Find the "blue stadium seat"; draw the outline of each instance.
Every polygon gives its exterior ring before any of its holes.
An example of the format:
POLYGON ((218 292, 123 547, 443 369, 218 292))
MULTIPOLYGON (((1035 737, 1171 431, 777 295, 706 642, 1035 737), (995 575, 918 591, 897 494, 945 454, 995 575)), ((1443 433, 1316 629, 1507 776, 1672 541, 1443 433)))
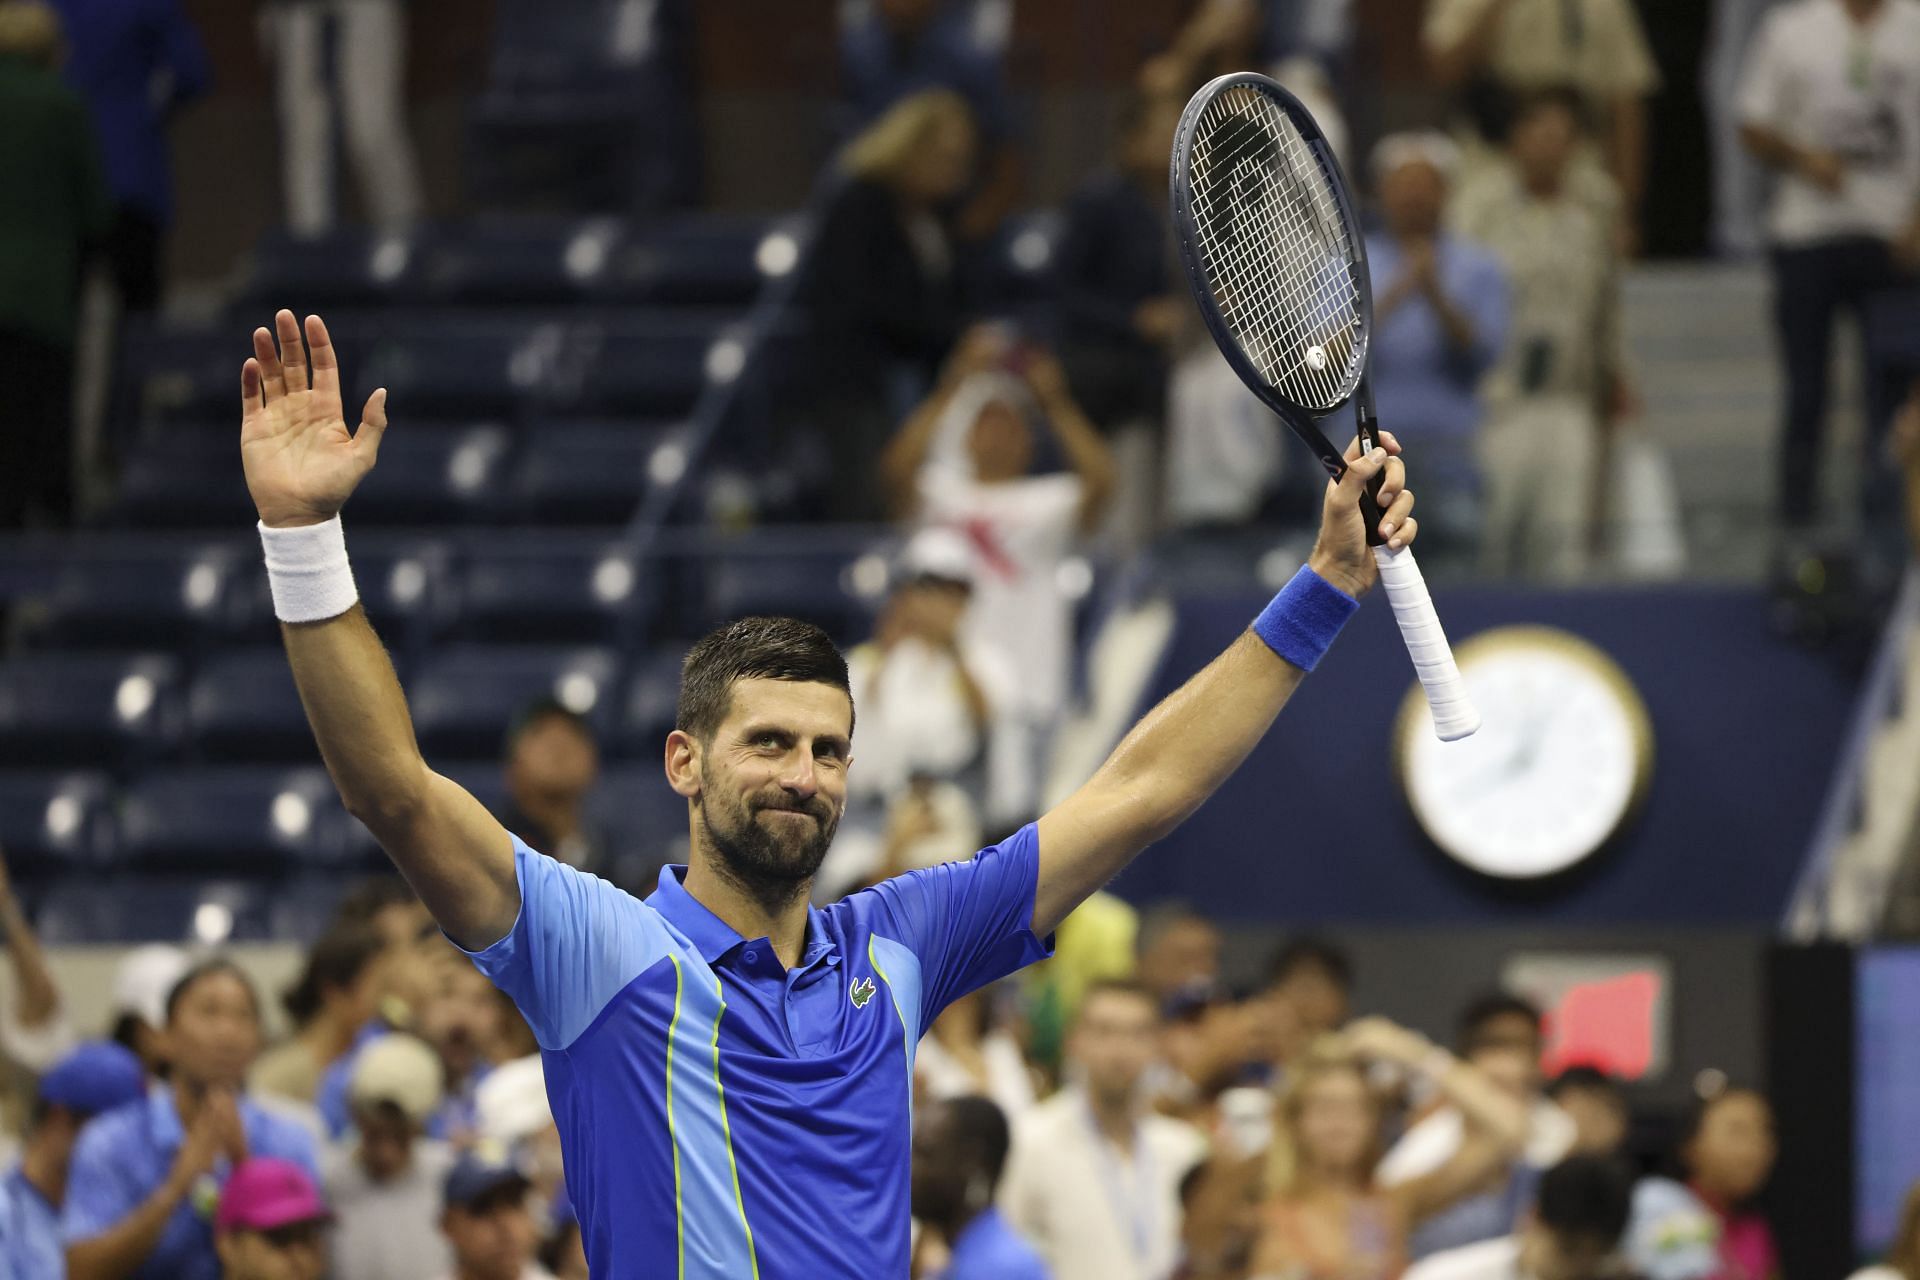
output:
POLYGON ((539 697, 553 696, 584 715, 603 733, 618 686, 618 664, 614 653, 607 649, 536 646, 489 646, 465 645, 442 650, 426 661, 408 687, 416 733, 429 758, 467 759, 498 755, 509 723, 529 703, 539 697))
POLYGON ((194 750, 201 760, 319 764, 319 756, 283 650, 276 648, 232 650, 212 656, 200 665, 187 696, 187 734, 194 750))
POLYGON ((245 483, 238 446, 231 421, 216 430, 209 427, 175 427, 131 443, 123 457, 118 490, 108 516, 114 524, 144 527, 247 529, 257 516, 245 483))
POLYGON ((260 315, 249 324, 267 323, 275 308, 289 307, 302 317, 316 310, 376 306, 409 294, 418 284, 421 250, 429 238, 376 232, 362 226, 344 226, 318 237, 302 237, 277 228, 262 236, 249 263, 241 302, 260 315))
POLYGON ((164 752, 176 740, 179 722, 179 670, 175 659, 160 656, 31 654, 14 657, 0 666, 0 763, 40 768, 76 765, 92 768, 150 758, 164 752))
POLYGON ((250 351, 246 327, 221 323, 200 327, 139 328, 130 333, 122 349, 122 375, 135 391, 133 409, 143 418, 175 423, 195 423, 232 418, 238 404, 240 367, 250 351))
POLYGON ((575 416, 591 416, 677 419, 686 415, 706 385, 709 354, 723 330, 719 318, 711 315, 676 318, 669 315, 617 326, 582 325, 574 332, 566 365, 561 369, 555 390, 556 403, 575 416))
POLYGON ((593 821, 608 833, 609 842, 622 861, 687 861, 688 824, 687 801, 670 788, 657 755, 654 760, 605 768, 587 806, 593 821))
MULTIPOLYGON (((387 386, 394 411, 415 418, 497 418, 539 401, 546 391, 555 360, 567 344, 566 326, 558 320, 531 321, 479 318, 455 312, 411 314, 404 324, 391 323, 380 332, 365 363, 356 365, 363 387, 387 386)), ((394 432, 388 443, 399 440, 403 433, 394 432)))
POLYGON ((771 223, 765 218, 734 215, 681 216, 633 229, 611 249, 600 288, 606 300, 654 305, 719 306, 743 307, 755 301, 769 273, 784 274, 796 265, 802 225, 797 219, 771 223), (768 236, 786 237, 769 243, 768 236))
POLYGON ((477 543, 468 555, 462 583, 458 629, 465 638, 497 642, 577 642, 625 646, 642 633, 651 610, 653 585, 627 544, 603 536, 541 535, 522 533, 508 539, 492 538, 477 543))
MULTIPOLYGON (((414 651, 452 615, 451 551, 445 542, 410 535, 390 537, 377 532, 349 532, 355 582, 367 614, 403 670, 414 651)), ((270 588, 264 568, 253 567, 236 572, 227 638, 243 644, 278 645, 280 628, 273 614, 270 588)), ((351 505, 345 516, 350 526, 357 522, 351 505)))
POLYGON ((253 876, 271 876, 298 866, 337 863, 348 853, 346 818, 325 771, 319 768, 233 765, 163 770, 139 776, 125 792, 121 833, 127 862, 144 870, 230 871, 253 876))
POLYGON ((28 619, 30 638, 39 646, 57 645, 63 648, 117 648, 186 647, 211 635, 223 625, 229 584, 241 557, 234 545, 138 553, 75 554, 62 569, 55 588, 28 619))
POLYGON ((20 877, 55 872, 91 874, 111 863, 116 847, 111 808, 111 784, 106 775, 92 772, 57 773, 8 770, 0 772, 0 845, 11 873, 20 877))
POLYGON ((41 898, 35 914, 36 931, 43 942, 52 945, 165 942, 207 947, 230 943, 281 940, 272 927, 271 903, 275 895, 270 887, 254 881, 215 880, 178 876, 117 876, 103 880, 67 881, 53 887, 41 898))
POLYGON ((355 886, 356 878, 335 875, 298 874, 276 885, 267 906, 269 936, 275 940, 307 945, 322 936, 332 923, 341 898, 355 886))
POLYGON ((609 743, 610 753, 645 760, 660 757, 665 737, 675 726, 680 678, 684 652, 679 646, 652 651, 632 664, 618 724, 609 743))
MULTIPOLYGON (((651 481, 657 451, 664 445, 684 448, 684 433, 673 429, 609 423, 550 423, 529 428, 520 461, 506 485, 508 509, 515 519, 534 523, 615 525, 629 522, 651 481)), ((663 481, 678 476, 663 456, 658 474, 663 481)))
POLYGON ((510 441, 508 432, 499 426, 475 426, 459 430, 424 433, 393 432, 382 443, 379 462, 354 493, 346 515, 361 525, 413 525, 463 522, 489 513, 510 441))
POLYGON ((706 568, 706 613, 709 627, 746 615, 785 615, 816 623, 843 644, 862 638, 869 631, 874 603, 858 591, 852 566, 866 552, 841 544, 784 546, 758 537, 719 548, 706 568))
POLYGON ((623 236, 623 224, 612 218, 518 218, 478 221, 434 240, 423 274, 423 285, 437 303, 526 305, 566 303, 582 299, 594 290, 623 236))

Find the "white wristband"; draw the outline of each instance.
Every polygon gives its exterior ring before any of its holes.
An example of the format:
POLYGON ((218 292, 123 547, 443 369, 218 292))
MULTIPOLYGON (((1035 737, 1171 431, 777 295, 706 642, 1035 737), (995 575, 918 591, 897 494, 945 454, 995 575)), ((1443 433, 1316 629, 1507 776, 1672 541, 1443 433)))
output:
POLYGON ((344 614, 359 600, 345 548, 342 525, 338 515, 320 524, 287 528, 272 528, 259 524, 275 615, 283 623, 321 622, 344 614))

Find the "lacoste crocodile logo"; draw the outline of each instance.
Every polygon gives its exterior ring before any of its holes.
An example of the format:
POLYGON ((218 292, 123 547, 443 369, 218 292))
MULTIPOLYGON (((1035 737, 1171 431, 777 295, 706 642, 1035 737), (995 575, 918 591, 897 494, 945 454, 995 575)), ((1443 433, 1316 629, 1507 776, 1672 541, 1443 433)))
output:
POLYGON ((863 1009, 876 993, 876 985, 871 977, 857 979, 850 989, 850 998, 853 1005, 856 1009, 863 1009))

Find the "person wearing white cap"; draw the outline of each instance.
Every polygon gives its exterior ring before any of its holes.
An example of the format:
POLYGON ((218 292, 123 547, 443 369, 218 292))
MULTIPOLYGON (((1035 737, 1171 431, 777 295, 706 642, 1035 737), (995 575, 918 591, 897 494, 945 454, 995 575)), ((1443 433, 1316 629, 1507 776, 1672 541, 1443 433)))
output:
POLYGON ((117 968, 112 985, 114 1018, 110 1038, 137 1053, 149 1075, 158 1075, 165 1062, 163 1039, 168 996, 192 963, 184 950, 167 944, 151 944, 128 951, 117 968))
POLYGON ((445 1238, 437 1230, 442 1184, 455 1159, 451 1145, 425 1136, 425 1126, 443 1098, 443 1068, 436 1052, 415 1036, 395 1032, 371 1042, 359 1053, 353 1067, 349 1094, 355 1131, 346 1143, 330 1151, 322 1166, 327 1198, 338 1216, 332 1244, 335 1280, 415 1280, 445 1271, 451 1258, 445 1238))

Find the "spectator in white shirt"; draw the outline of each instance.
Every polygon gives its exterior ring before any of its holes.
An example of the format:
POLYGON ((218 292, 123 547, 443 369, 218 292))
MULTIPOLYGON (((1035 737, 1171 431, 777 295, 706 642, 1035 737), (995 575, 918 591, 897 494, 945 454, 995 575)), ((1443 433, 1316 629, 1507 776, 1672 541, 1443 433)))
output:
POLYGON ((926 1097, 944 1100, 976 1095, 990 1099, 1012 1125, 1028 1112, 1036 1101, 1035 1078, 1016 1038, 997 1020, 992 989, 977 990, 951 1004, 932 1024, 920 1042, 915 1057, 916 1091, 926 1097))
POLYGON ((442 1101, 442 1067, 434 1050, 414 1036, 394 1032, 369 1043, 355 1059, 350 1087, 354 1132, 351 1142, 329 1153, 322 1165, 328 1200, 337 1215, 332 1249, 336 1280, 415 1280, 444 1271, 451 1259, 446 1242, 434 1228, 439 1213, 444 1180, 455 1159, 449 1144, 425 1137, 425 1126, 442 1101))
MULTIPOLYGON (((1867 298, 1920 268, 1920 46, 1920 0, 1794 0, 1770 11, 1749 49, 1737 103, 1743 144, 1778 175, 1768 220, 1775 288, 1774 316, 1788 378, 1779 469, 1779 515, 1790 531, 1814 524, 1834 322, 1843 310, 1868 323, 1867 298)), ((1867 490, 1869 528, 1897 523, 1897 495, 1879 467, 1872 467, 1867 490)), ((1873 434, 1883 427, 1892 406, 1869 402, 1873 434)))
POLYGON ((1898 1227, 1882 1263, 1858 1270, 1849 1280, 1920 1280, 1920 1181, 1909 1190, 1904 1203, 1898 1227))
POLYGON ((1065 1046, 1072 1083, 1019 1120, 1000 1200, 1010 1223, 1041 1250, 1056 1280, 1165 1280, 1178 1260, 1182 1214, 1179 1185, 1206 1154, 1206 1138, 1191 1125, 1152 1113, 1145 1105, 1144 1080, 1157 1052, 1161 1015, 1152 991, 1132 981, 1106 980, 1093 983, 1084 995, 1065 1046))
POLYGON ((1632 1172, 1609 1158, 1577 1155, 1555 1166, 1542 1176, 1537 1202, 1516 1234, 1440 1253, 1412 1266, 1403 1280, 1601 1280, 1620 1271, 1619 1245, 1626 1226, 1633 1189, 1632 1172))

